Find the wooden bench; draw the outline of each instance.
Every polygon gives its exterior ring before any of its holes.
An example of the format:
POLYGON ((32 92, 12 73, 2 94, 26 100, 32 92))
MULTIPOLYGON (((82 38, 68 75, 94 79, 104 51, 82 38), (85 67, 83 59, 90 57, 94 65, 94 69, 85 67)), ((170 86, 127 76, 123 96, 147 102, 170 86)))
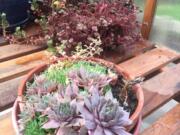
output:
POLYGON ((141 135, 180 135, 180 104, 179 104, 173 108, 173 109, 168 112, 154 123, 147 129, 145 129, 141 135))
MULTIPOLYGON (((137 44, 137 49, 129 54, 119 58, 118 54, 111 53, 107 53, 104 58, 113 62, 119 65, 125 70, 133 77, 142 76, 146 78, 146 79, 142 86, 144 90, 145 102, 143 112, 143 117, 146 117, 159 107, 167 102, 175 96, 179 94, 180 86, 180 77, 176 77, 180 72, 180 64, 174 62, 180 60, 180 54, 177 53, 169 49, 156 46, 146 41, 137 44), (169 68, 168 64, 170 63, 175 66, 169 68)), ((46 52, 43 50, 47 47, 42 46, 36 47, 33 46, 25 47, 25 45, 4 45, 0 47, 0 98, 0 112, 12 106, 15 99, 17 95, 17 88, 20 82, 26 73, 34 67, 40 64, 46 62, 46 52), (11 50, 14 46, 15 49, 17 47, 19 49, 11 50)), ((0 135, 6 133, 6 135, 14 135, 14 132, 12 126, 10 113, 0 117, 0 135)))

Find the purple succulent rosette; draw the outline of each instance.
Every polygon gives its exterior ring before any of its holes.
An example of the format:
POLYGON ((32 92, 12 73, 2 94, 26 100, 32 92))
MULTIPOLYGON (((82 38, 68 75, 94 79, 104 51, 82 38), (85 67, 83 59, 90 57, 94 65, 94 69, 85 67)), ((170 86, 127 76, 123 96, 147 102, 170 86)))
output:
POLYGON ((97 87, 92 86, 94 87, 91 87, 92 95, 84 100, 84 102, 78 104, 78 109, 81 113, 83 118, 85 121, 85 125, 92 135, 129 135, 131 134, 126 131, 125 127, 131 124, 132 123, 130 119, 129 118, 129 113, 123 110, 123 108, 119 106, 118 102, 115 99, 114 100, 111 92, 108 92, 105 97, 100 95, 97 88, 97 87))

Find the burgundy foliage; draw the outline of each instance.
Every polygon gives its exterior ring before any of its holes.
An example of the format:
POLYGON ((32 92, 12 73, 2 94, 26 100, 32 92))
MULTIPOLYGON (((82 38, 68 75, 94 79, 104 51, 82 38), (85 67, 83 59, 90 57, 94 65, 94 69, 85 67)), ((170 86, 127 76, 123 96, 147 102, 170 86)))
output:
POLYGON ((116 0, 112 2, 106 1, 101 1, 97 3, 90 3, 92 4, 82 3, 77 6, 69 6, 61 12, 55 12, 50 16, 48 21, 50 26, 51 26, 49 31, 50 35, 53 39, 55 44, 58 45, 63 40, 67 40, 67 47, 73 49, 78 43, 82 43, 84 45, 90 45, 89 37, 94 38, 100 37, 102 41, 102 47, 104 48, 117 49, 118 47, 123 48, 127 48, 137 41, 141 39, 140 28, 140 24, 136 21, 137 7, 132 3, 127 3, 126 0, 120 1, 116 0))

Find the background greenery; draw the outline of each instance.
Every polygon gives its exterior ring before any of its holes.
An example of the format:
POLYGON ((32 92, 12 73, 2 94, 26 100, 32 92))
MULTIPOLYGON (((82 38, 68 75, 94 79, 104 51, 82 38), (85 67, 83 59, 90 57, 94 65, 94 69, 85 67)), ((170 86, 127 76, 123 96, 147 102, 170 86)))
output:
MULTIPOLYGON (((180 0, 158 0, 157 8, 156 13, 157 16, 168 16, 174 18, 172 19, 180 20, 180 0)), ((134 0, 136 4, 140 7, 141 10, 144 10, 144 7, 146 0, 134 0)))

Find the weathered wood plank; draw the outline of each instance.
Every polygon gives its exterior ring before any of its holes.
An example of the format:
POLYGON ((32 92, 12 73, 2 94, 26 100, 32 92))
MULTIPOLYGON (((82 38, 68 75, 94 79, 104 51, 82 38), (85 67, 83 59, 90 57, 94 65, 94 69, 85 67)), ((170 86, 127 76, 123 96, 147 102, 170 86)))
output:
POLYGON ((173 108, 173 109, 168 112, 152 125, 151 124, 150 128, 146 129, 141 135, 179 135, 180 133, 180 104, 179 104, 173 108))
POLYGON ((155 44, 152 43, 148 41, 145 40, 140 42, 135 43, 134 47, 133 45, 134 48, 130 49, 129 47, 129 49, 124 55, 122 52, 122 55, 119 51, 115 52, 117 51, 104 50, 104 52, 103 56, 100 57, 106 60, 110 61, 114 63, 119 63, 128 59, 135 56, 145 52, 149 50, 153 49, 155 44))
POLYGON ((20 76, 25 74, 30 70, 36 66, 45 62, 45 60, 46 56, 45 51, 39 51, 41 52, 34 53, 24 56, 14 59, 4 62, 0 63, 0 82, 3 82, 20 76))
POLYGON ((22 45, 14 44, 10 44, 12 45, 8 45, 0 47, 0 62, 1 62, 15 58, 25 55, 29 54, 43 50, 47 48, 46 45, 38 46, 22 45))
POLYGON ((6 45, 7 43, 7 42, 3 37, 2 38, 0 34, 0 46, 6 45))
MULTIPOLYGON (((40 52, 39 52, 31 54, 14 59, 8 61, 2 62, 0 64, 0 82, 6 81, 13 78, 17 77, 26 73, 30 70, 35 66, 43 62, 41 60, 45 57, 45 53, 46 52, 42 51, 40 52)), ((148 42, 145 41, 141 43, 137 43, 137 46, 140 46, 135 49, 137 49, 135 53, 134 51, 134 55, 136 55, 138 53, 142 53, 142 49, 143 50, 145 51, 147 48, 151 49, 153 45, 148 42)), ((118 57, 111 59, 114 63, 116 61, 118 57)), ((108 56, 107 58, 109 58, 108 56)))
POLYGON ((3 109, 7 109, 7 107, 12 106, 13 103, 17 97, 17 90, 19 85, 21 81, 24 77, 25 76, 20 76, 22 77, 17 78, 1 83, 0 84, 0 111, 5 110, 3 109))
POLYGON ((145 99, 145 102, 143 110, 143 117, 145 117, 158 108, 162 105, 169 101, 169 100, 175 96, 180 94, 180 76, 179 78, 180 72, 180 64, 179 64, 174 67, 172 67, 154 77, 147 81, 143 83, 142 87, 143 87, 145 99))
POLYGON ((180 58, 180 54, 178 54, 175 52, 169 49, 165 48, 155 48, 143 54, 137 56, 118 65, 122 68, 133 77, 141 76, 145 76, 159 69, 165 65, 179 58, 180 58))
POLYGON ((15 131, 14 131, 11 118, 11 114, 9 114, 4 117, 5 118, 0 119, 0 135, 15 135, 15 131))
POLYGON ((155 13, 155 12, 157 5, 157 0, 146 0, 146 2, 144 11, 143 24, 142 22, 141 32, 144 39, 148 39, 149 37, 152 26, 153 21, 155 13))

